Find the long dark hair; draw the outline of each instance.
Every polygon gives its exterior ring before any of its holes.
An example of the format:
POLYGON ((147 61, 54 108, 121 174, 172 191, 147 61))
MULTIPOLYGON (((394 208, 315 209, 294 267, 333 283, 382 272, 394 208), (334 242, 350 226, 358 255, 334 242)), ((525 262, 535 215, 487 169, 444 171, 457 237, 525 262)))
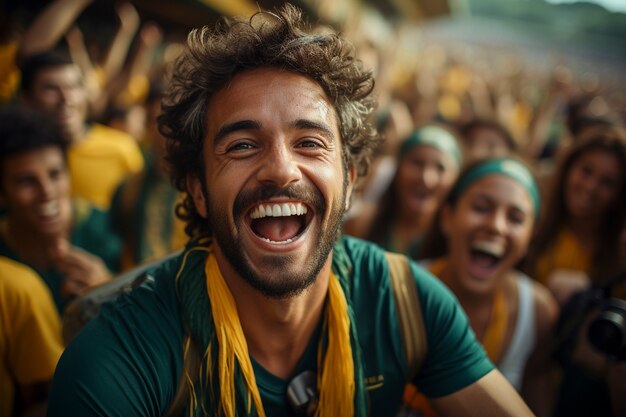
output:
POLYGON ((615 156, 619 161, 619 165, 622 169, 622 179, 621 188, 614 204, 603 217, 604 221, 595 234, 595 246, 591 255, 591 281, 601 280, 619 271, 619 247, 620 235, 626 226, 626 135, 623 130, 615 127, 600 126, 585 131, 568 150, 559 163, 547 196, 547 204, 529 252, 524 268, 531 276, 535 270, 537 261, 545 251, 553 246, 560 230, 566 225, 569 219, 565 198, 565 186, 567 178, 575 162, 583 155, 592 151, 603 151, 615 156))

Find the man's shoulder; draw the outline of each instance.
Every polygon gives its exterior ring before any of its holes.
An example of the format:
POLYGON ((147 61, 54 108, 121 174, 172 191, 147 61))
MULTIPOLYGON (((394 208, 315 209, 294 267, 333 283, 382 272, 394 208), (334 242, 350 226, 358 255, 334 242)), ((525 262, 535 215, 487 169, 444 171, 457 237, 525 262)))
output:
POLYGON ((86 150, 94 148, 103 149, 116 150, 120 152, 137 154, 141 155, 141 151, 137 142, 132 136, 125 132, 102 124, 94 123, 90 127, 85 138, 70 148, 70 152, 76 152, 77 149, 86 150))
MULTIPOLYGON (((386 250, 380 246, 369 241, 350 236, 342 236, 335 247, 335 253, 336 257, 335 264, 342 263, 347 265, 356 275, 363 275, 371 277, 383 277, 388 280, 389 269, 387 263, 386 250)), ((431 281, 433 277, 425 268, 407 256, 413 274, 418 281, 431 281)))
POLYGON ((17 294, 22 294, 26 296, 33 295, 34 291, 45 292, 49 292, 38 273, 27 265, 16 260, 5 256, 0 255, 0 286, 5 295, 15 296, 17 294))
POLYGON ((87 134, 87 139, 104 139, 111 140, 111 139, 124 142, 131 141, 136 143, 136 140, 129 134, 121 130, 105 125, 97 123, 91 124, 91 126, 87 134))

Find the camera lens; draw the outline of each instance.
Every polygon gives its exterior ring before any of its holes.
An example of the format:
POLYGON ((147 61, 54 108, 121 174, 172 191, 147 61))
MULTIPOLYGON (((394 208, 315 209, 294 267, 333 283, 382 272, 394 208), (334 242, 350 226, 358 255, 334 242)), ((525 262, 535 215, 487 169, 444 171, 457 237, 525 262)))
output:
POLYGON ((598 350, 610 357, 618 357, 626 346, 626 319, 625 315, 626 311, 618 307, 613 306, 609 306, 601 311, 599 315, 591 324, 589 329, 588 336, 590 343, 598 350))

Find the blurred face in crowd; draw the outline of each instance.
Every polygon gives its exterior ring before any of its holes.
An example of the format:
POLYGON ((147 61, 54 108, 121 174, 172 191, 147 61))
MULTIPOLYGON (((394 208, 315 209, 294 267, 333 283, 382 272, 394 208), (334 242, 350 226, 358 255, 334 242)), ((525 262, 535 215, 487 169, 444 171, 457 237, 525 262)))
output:
POLYGON ((345 172, 342 156, 342 144, 336 111, 322 88, 312 80, 302 75, 270 68, 244 71, 235 76, 229 84, 215 95, 209 104, 207 128, 203 151, 206 188, 197 178, 189 180, 196 208, 211 224, 216 245, 216 256, 222 270, 233 271, 254 288, 273 298, 282 298, 299 293, 313 283, 323 267, 330 268, 330 252, 335 241, 352 185, 353 172, 345 172))
POLYGON ((38 149, 26 151, 11 155, 2 161, 2 174, 1 195, 3 203, 6 207, 11 227, 22 232, 44 237, 56 237, 65 233, 69 230, 71 213, 70 182, 65 160, 61 149, 52 145, 38 149))
POLYGON ((395 183, 398 209, 415 216, 431 215, 438 209, 459 173, 458 164, 454 157, 434 147, 427 146, 416 146, 400 159, 395 183))
POLYGON ((581 154, 572 164, 565 180, 565 201, 569 216, 574 220, 597 219, 605 215, 610 208, 616 203, 625 178, 626 167, 621 166, 618 158, 607 151, 596 149, 581 154))
POLYGON ((26 103, 48 114, 54 118, 64 131, 72 136, 76 132, 82 132, 86 121, 88 104, 87 99, 87 93, 82 74, 78 66, 72 64, 42 68, 36 75, 31 89, 25 97, 26 103))
POLYGON ((454 289, 476 294, 483 294, 492 290, 500 279, 508 273, 525 254, 531 235, 534 222, 534 209, 531 197, 525 187, 509 177, 496 174, 485 176, 469 186, 459 197, 455 206, 445 206, 442 215, 442 228, 447 237, 449 265, 452 269, 456 281, 450 284, 454 289))
POLYGON ((470 132, 466 139, 465 155, 469 161, 493 157, 502 157, 507 156, 511 153, 506 140, 501 133, 494 129, 487 127, 477 127, 470 132))

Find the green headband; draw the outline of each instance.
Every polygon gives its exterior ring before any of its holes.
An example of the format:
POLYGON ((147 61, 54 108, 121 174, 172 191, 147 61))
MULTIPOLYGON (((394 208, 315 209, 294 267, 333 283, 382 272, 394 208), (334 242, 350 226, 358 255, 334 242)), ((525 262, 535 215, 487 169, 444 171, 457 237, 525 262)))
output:
POLYGON ((540 199, 538 189, 532 175, 526 166, 516 160, 506 158, 504 159, 495 159, 484 162, 477 165, 472 168, 460 178, 450 192, 450 197, 453 201, 459 198, 462 193, 471 185, 483 177, 494 174, 499 175, 503 175, 513 179, 524 187, 530 195, 532 200, 536 219, 539 213, 540 199))
POLYGON ((458 165, 461 165, 462 161, 461 152, 456 139, 450 132, 438 126, 432 125, 428 125, 414 131, 402 144, 399 151, 399 156, 401 157, 405 155, 410 151, 417 146, 430 146, 438 149, 443 152, 453 156, 458 165))

